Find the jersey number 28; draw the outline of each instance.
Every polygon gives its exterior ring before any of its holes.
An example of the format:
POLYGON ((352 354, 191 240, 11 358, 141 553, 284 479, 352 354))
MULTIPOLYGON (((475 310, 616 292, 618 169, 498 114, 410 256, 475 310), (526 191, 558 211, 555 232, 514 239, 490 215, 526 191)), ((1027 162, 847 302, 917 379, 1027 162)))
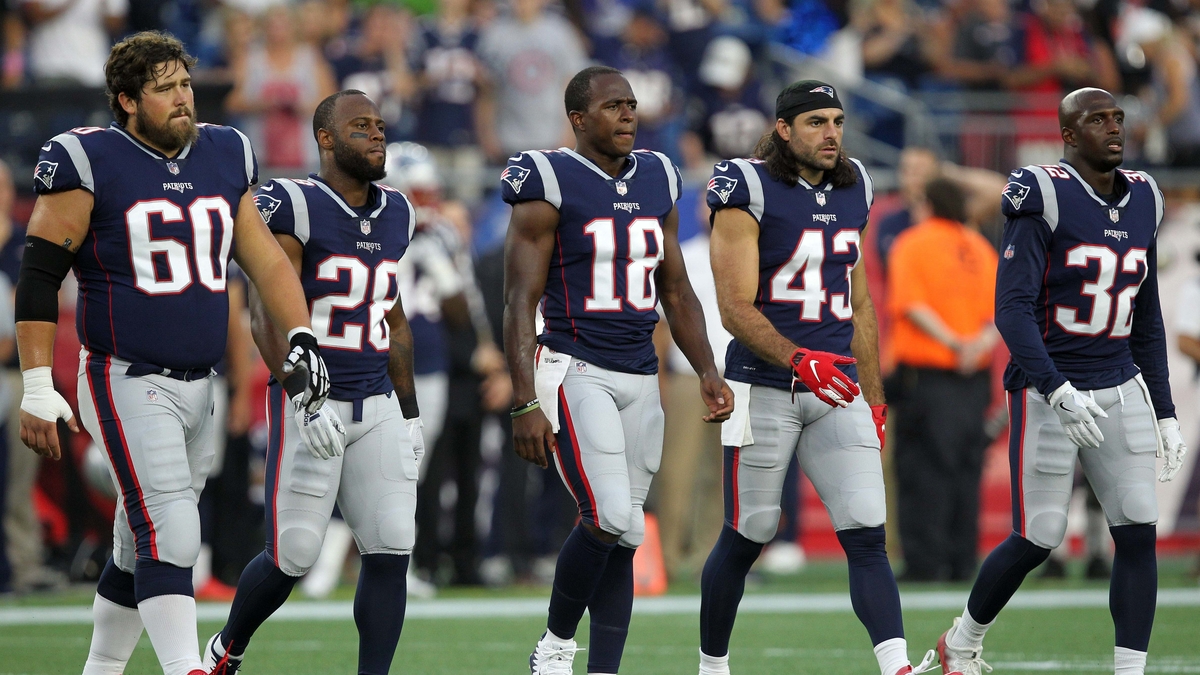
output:
POLYGON ((398 262, 386 260, 379 263, 373 271, 357 257, 345 256, 330 256, 317 265, 316 274, 317 280, 337 282, 344 271, 349 273, 349 290, 343 294, 335 293, 327 294, 313 300, 311 318, 313 331, 322 347, 356 351, 365 350, 364 337, 378 351, 387 351, 389 347, 389 331, 385 320, 387 312, 394 306, 398 295, 394 282, 398 274, 398 262), (367 324, 344 322, 341 334, 332 334, 333 314, 335 310, 356 310, 369 300, 367 324))

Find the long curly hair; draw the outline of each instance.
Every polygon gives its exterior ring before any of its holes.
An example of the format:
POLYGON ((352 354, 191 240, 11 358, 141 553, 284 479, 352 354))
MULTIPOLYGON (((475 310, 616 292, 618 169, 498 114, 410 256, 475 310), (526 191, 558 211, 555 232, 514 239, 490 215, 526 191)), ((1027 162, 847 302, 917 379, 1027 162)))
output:
MULTIPOLYGON (((771 177, 785 184, 796 184, 800 179, 800 172, 804 167, 777 130, 772 129, 761 137, 756 146, 753 155, 757 159, 763 160, 771 177)), ((858 179, 854 170, 843 149, 839 153, 837 162, 833 169, 826 172, 825 178, 831 182, 835 189, 856 184, 858 179)), ((787 120, 789 127, 792 120, 787 120)))

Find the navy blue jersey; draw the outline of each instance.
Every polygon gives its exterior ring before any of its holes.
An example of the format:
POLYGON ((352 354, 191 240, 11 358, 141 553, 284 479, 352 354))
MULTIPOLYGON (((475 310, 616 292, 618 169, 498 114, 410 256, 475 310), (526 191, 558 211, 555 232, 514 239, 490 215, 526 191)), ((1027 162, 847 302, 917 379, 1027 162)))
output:
MULTIPOLYGON (((853 334, 850 271, 860 262, 860 234, 866 226, 873 198, 872 181, 860 161, 850 160, 858 177, 856 184, 835 189, 830 182, 815 187, 802 180, 790 186, 772 178, 760 160, 734 159, 717 164, 705 195, 712 212, 734 207, 749 213, 759 224, 759 288, 754 304, 781 335, 800 347, 850 356, 853 334)), ((735 339, 727 349, 725 377, 747 383, 790 389, 793 381, 792 370, 767 362, 735 339)), ((841 367, 852 379, 857 377, 854 365, 841 367)), ((797 391, 807 389, 797 381, 797 391)))
POLYGON ((564 148, 556 151, 528 151, 511 158, 502 176, 503 199, 510 204, 541 199, 558 209, 560 217, 541 308, 546 326, 538 341, 555 350, 611 370, 640 374, 656 374, 658 364, 651 338, 658 317, 655 272, 664 255, 662 223, 674 207, 681 191, 681 179, 676 167, 663 153, 636 150, 629 156, 625 170, 615 179, 572 150, 564 148))
POLYGON ((91 192, 94 198, 89 228, 73 264, 79 283, 76 324, 80 341, 89 351, 112 355, 128 361, 176 370, 213 367, 225 353, 229 310, 225 284, 240 199, 257 179, 257 164, 248 139, 234 128, 201 124, 197 141, 170 158, 143 144, 115 123, 108 128, 84 127, 54 137, 42 148, 33 180, 38 195, 81 189, 91 192))
POLYGON ((349 402, 393 391, 388 375, 389 329, 385 316, 398 299, 397 264, 409 244, 415 222, 413 208, 405 196, 393 188, 375 184, 365 207, 350 207, 329 185, 313 174, 309 180, 274 179, 261 186, 254 197, 256 205, 273 233, 292 235, 304 246, 300 279, 310 306, 312 328, 331 376, 331 398, 349 402))
POLYGON ((1064 161, 1057 165, 1027 166, 1012 172, 1000 203, 1007 219, 997 277, 996 323, 1010 351, 1011 359, 1005 374, 1005 389, 1013 390, 1031 385, 1047 396, 1069 379, 1080 390, 1108 388, 1119 385, 1141 371, 1160 419, 1175 415, 1167 380, 1166 345, 1159 303, 1156 270, 1156 234, 1163 215, 1163 197, 1152 177, 1143 172, 1118 171, 1115 180, 1119 199, 1103 199, 1064 161))

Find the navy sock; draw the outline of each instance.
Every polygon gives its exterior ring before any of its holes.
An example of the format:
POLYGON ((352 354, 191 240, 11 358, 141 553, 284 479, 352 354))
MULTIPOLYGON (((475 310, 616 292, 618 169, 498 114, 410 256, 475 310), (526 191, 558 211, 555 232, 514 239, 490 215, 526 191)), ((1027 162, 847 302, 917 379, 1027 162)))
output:
POLYGON ((233 657, 243 655, 249 641, 258 628, 286 601, 299 578, 289 576, 277 567, 264 551, 254 558, 244 569, 240 577, 228 620, 221 634, 221 643, 233 657))
POLYGON ((127 608, 137 609, 137 600, 135 592, 135 575, 119 570, 114 561, 110 556, 99 578, 97 585, 97 594, 114 603, 127 608))
POLYGON ((564 543, 558 557, 549 608, 547 627, 555 635, 564 639, 573 638, 580 620, 599 583, 610 554, 617 545, 604 542, 589 532, 582 524, 577 524, 564 543))
POLYGON ((1156 527, 1152 524, 1141 524, 1113 527, 1109 528, 1115 544, 1110 589, 1110 610, 1115 624, 1116 646, 1143 652, 1147 652, 1156 606, 1157 581, 1156 546, 1156 527))
POLYGON ((726 655, 739 604, 744 592, 746 575, 765 545, 751 541, 726 524, 704 566, 701 582, 701 613, 700 617, 701 651, 708 656, 720 657, 726 655))
POLYGON ((981 566, 968 601, 967 608, 972 618, 981 625, 991 623, 1019 588, 1026 575, 1047 559, 1051 550, 1040 547, 1014 532, 990 553, 981 566))
POLYGON ((885 530, 882 526, 841 530, 836 533, 840 543, 847 556, 851 602, 856 615, 867 630, 873 645, 877 645, 886 640, 904 637, 899 591, 886 553, 885 530))
POLYGON ((632 609, 634 590, 633 559, 636 550, 618 545, 610 553, 602 576, 588 607, 590 618, 590 642, 588 648, 588 672, 617 674, 627 636, 632 609))
POLYGON ((190 568, 183 568, 167 563, 149 559, 140 559, 135 563, 134 582, 135 599, 138 603, 149 598, 167 595, 180 595, 193 596, 192 573, 190 568))
POLYGON ((361 569, 354 602, 354 619, 359 632, 359 675, 388 675, 403 627, 406 605, 406 578, 410 556, 390 554, 363 554, 361 558, 361 569))

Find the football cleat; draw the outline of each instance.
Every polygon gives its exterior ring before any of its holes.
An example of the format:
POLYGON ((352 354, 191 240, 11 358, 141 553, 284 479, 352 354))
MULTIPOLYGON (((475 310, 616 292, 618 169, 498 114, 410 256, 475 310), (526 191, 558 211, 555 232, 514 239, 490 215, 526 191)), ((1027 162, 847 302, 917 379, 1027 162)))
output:
POLYGON ((547 640, 544 634, 529 657, 529 663, 531 675, 573 675, 573 660, 576 653, 580 650, 573 639, 561 642, 547 640))
POLYGON ((204 666, 207 670, 204 675, 236 675, 242 661, 242 657, 233 657, 226 649, 224 654, 218 654, 216 649, 221 633, 217 632, 207 643, 204 652, 204 666))
POLYGON ((942 667, 942 675, 981 675, 983 671, 990 672, 994 669, 981 658, 982 649, 969 650, 952 648, 948 644, 948 636, 958 628, 961 618, 959 617, 954 620, 952 627, 939 638, 937 645, 937 655, 942 667))

